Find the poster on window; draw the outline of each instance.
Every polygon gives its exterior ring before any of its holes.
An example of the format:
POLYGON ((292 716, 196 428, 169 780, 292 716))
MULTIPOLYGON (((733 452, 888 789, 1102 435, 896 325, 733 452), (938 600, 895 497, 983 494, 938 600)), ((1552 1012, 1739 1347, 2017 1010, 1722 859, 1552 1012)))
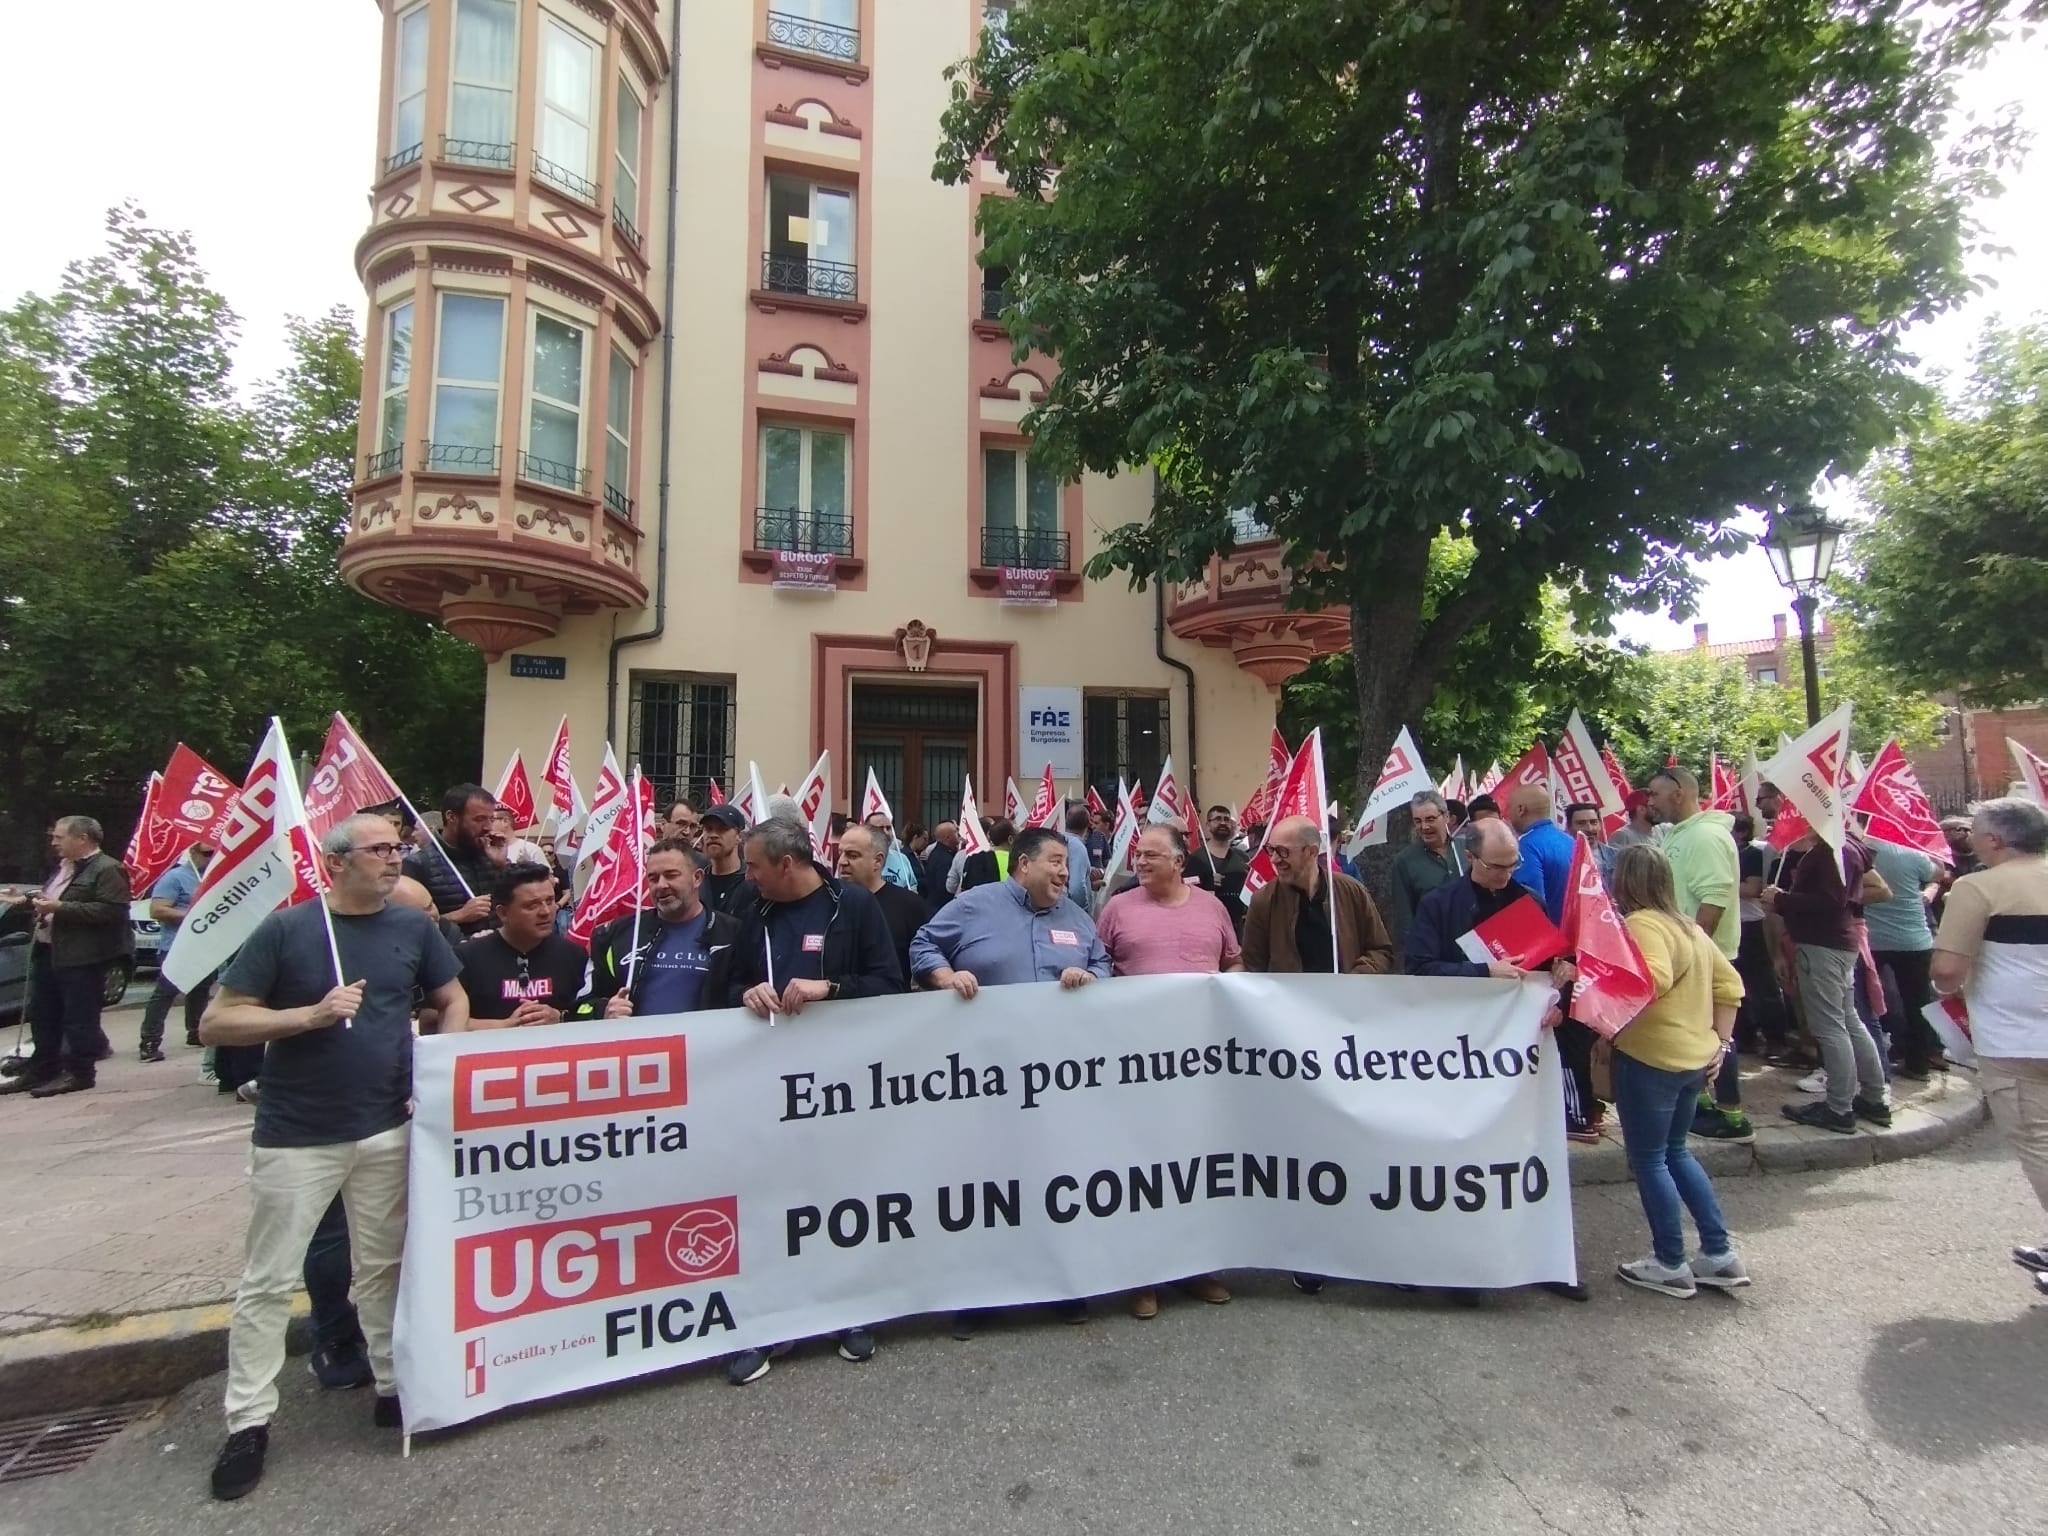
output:
POLYGON ((836 590, 836 560, 831 553, 779 550, 772 553, 771 588, 789 590, 836 590))
POLYGON ((1007 567, 1000 568, 999 601, 1004 606, 1050 607, 1058 602, 1054 579, 1057 573, 1051 569, 1007 567))

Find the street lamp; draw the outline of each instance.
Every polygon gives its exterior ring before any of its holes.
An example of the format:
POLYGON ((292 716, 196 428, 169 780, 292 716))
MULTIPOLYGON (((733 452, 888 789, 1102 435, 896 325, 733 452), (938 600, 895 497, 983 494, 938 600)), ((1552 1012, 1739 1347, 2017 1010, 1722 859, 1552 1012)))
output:
POLYGON ((1763 542, 1775 576, 1782 585, 1794 593, 1791 605, 1799 621, 1808 725, 1816 724, 1820 717, 1820 699, 1813 623, 1818 604, 1818 592, 1830 573, 1845 527, 1808 502, 1782 509, 1772 516, 1763 542))

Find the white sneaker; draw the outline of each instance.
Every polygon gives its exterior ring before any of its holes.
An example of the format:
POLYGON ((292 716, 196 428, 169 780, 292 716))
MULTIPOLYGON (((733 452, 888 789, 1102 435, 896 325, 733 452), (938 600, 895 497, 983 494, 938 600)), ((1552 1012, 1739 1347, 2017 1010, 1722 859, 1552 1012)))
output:
POLYGON ((1795 1085, 1798 1092, 1814 1095, 1824 1095, 1827 1087, 1827 1074, 1825 1069, 1819 1069, 1799 1080, 1795 1085))
POLYGON ((1726 1290, 1749 1286, 1752 1282, 1740 1257, 1731 1250, 1713 1257, 1702 1253, 1690 1257, 1687 1267, 1697 1285, 1726 1290))
POLYGON ((1618 1266, 1616 1275, 1626 1283, 1678 1299, 1692 1298, 1696 1293, 1696 1280, 1693 1271, 1684 1263, 1668 1269, 1652 1256, 1647 1258, 1618 1266))

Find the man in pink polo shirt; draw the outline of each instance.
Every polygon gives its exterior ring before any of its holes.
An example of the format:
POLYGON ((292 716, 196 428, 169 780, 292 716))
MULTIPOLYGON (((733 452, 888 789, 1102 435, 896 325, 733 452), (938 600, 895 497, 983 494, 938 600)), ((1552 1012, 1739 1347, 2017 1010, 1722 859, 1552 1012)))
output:
MULTIPOLYGON (((1244 970, 1242 954, 1230 917, 1218 898, 1182 878, 1188 851, 1182 832, 1171 824, 1152 824, 1141 829, 1135 853, 1138 883, 1112 896, 1097 919, 1097 934, 1110 957, 1113 975, 1206 974, 1244 970)), ((1202 1275, 1180 1283, 1182 1289, 1195 1298, 1218 1305, 1232 1299, 1229 1290, 1211 1275, 1202 1275)), ((1133 1292, 1129 1304, 1132 1315, 1143 1320, 1155 1316, 1159 1306, 1156 1287, 1133 1292)))

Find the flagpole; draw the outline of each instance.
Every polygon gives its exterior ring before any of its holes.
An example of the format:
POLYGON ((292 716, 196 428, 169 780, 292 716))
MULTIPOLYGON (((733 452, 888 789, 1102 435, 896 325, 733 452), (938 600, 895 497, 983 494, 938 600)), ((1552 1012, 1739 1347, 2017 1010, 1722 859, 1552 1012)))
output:
MULTIPOLYGON (((627 962, 625 986, 630 999, 635 982, 637 961, 640 946, 641 916, 645 901, 645 830, 643 826, 635 839, 637 876, 631 946, 627 962)), ((640 813, 641 768, 637 763, 632 772, 630 804, 636 816, 640 813)))
MULTIPOLYGON (((337 987, 347 986, 339 951, 337 933, 327 898, 329 893, 324 871, 315 865, 319 880, 316 897, 321 910, 337 987)), ((279 752, 280 773, 290 798, 290 810, 293 828, 310 833, 301 790, 294 765, 290 762, 288 750, 279 752)), ((272 726, 277 732, 281 745, 284 739, 280 721, 273 717, 272 726)), ((315 845, 311 850, 311 857, 316 861, 323 857, 323 851, 315 845)), ((352 1019, 343 1019, 344 1028, 352 1028, 352 1019)), ((289 852, 292 838, 289 832, 285 840, 289 852)))
MULTIPOLYGON (((1332 974, 1342 974, 1341 956, 1338 939, 1336 870, 1335 861, 1335 834, 1326 830, 1324 836, 1327 881, 1327 900, 1332 946, 1332 974)), ((1330 820, 1327 799, 1327 775, 1323 761, 1319 726, 1315 732, 1317 752, 1317 809, 1319 822, 1326 828, 1330 820)))

